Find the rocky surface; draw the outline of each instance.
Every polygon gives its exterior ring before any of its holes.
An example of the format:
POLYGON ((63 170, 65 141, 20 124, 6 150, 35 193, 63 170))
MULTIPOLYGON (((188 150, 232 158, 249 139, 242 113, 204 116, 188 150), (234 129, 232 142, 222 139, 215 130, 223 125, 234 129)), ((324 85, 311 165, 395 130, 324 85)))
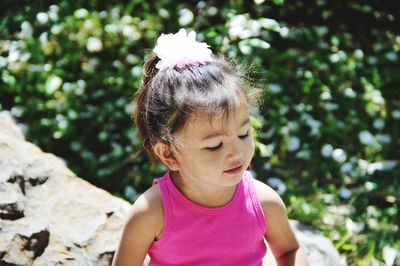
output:
POLYGON ((0 116, 0 265, 110 265, 112 257, 117 245, 125 217, 130 207, 129 203, 93 186, 84 180, 79 178, 66 167, 63 161, 51 154, 45 153, 33 144, 26 142, 20 130, 4 111, 0 116))
MULTIPOLYGON (((0 265, 110 265, 118 243, 124 221, 130 207, 129 203, 95 187, 77 176, 68 169, 62 160, 49 153, 45 153, 34 145, 26 141, 22 133, 6 112, 1 112, 0 117, 0 265)), ((340 265, 340 257, 330 241, 312 229, 296 221, 290 221, 308 257, 310 265, 340 265)), ((264 265, 276 265, 270 251, 265 260, 264 265)))

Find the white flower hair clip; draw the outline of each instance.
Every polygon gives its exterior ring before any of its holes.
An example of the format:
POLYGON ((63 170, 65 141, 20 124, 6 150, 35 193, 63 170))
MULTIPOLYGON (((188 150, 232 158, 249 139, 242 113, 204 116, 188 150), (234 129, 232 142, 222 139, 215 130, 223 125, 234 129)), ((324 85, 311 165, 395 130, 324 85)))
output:
POLYGON ((196 32, 192 31, 187 34, 185 29, 181 28, 176 34, 162 34, 157 40, 156 46, 153 51, 157 55, 160 60, 156 65, 159 70, 163 70, 167 68, 174 68, 175 66, 182 68, 188 65, 195 65, 197 66, 212 61, 212 56, 211 58, 212 51, 208 47, 210 46, 203 42, 202 43, 195 41, 196 32))

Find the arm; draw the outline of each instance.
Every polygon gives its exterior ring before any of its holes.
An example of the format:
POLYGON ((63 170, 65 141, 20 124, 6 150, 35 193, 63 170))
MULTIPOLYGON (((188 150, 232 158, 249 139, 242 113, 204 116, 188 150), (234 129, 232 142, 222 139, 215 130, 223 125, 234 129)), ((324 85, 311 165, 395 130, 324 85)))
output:
POLYGON ((150 246, 160 233, 162 229, 163 219, 163 212, 160 192, 158 186, 154 186, 137 199, 137 200, 133 205, 128 217, 128 219, 123 229, 123 231, 118 248, 115 254, 112 265, 115 266, 142 266, 148 250, 150 246))
POLYGON ((286 208, 282 200, 274 190, 260 181, 254 180, 257 195, 259 199, 265 215, 265 217, 268 227, 265 237, 269 245, 277 263, 277 265, 308 265, 307 259, 305 255, 302 251, 293 231, 290 227, 286 211, 286 208))

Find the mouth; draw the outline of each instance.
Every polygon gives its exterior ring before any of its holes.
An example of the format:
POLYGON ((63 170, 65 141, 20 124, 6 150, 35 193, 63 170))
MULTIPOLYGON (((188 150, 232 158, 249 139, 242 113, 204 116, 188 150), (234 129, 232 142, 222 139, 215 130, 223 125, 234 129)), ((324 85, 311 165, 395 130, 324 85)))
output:
POLYGON ((236 167, 225 171, 223 172, 230 174, 237 174, 241 172, 243 167, 244 166, 240 165, 236 167))

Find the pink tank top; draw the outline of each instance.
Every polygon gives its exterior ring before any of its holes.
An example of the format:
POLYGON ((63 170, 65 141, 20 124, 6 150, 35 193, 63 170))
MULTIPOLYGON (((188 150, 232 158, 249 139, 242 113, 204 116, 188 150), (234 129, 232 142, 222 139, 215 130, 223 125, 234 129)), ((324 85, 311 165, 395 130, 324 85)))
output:
POLYGON ((164 214, 164 228, 159 240, 152 243, 148 252, 150 259, 149 266, 166 266, 170 265, 179 266, 251 266, 262 265, 262 260, 266 253, 266 247, 264 241, 264 237, 267 227, 263 211, 255 193, 251 172, 245 171, 233 197, 228 203, 220 207, 212 208, 201 206, 190 201, 174 186, 168 171, 163 177, 155 179, 154 183, 159 185, 162 195, 164 214))

